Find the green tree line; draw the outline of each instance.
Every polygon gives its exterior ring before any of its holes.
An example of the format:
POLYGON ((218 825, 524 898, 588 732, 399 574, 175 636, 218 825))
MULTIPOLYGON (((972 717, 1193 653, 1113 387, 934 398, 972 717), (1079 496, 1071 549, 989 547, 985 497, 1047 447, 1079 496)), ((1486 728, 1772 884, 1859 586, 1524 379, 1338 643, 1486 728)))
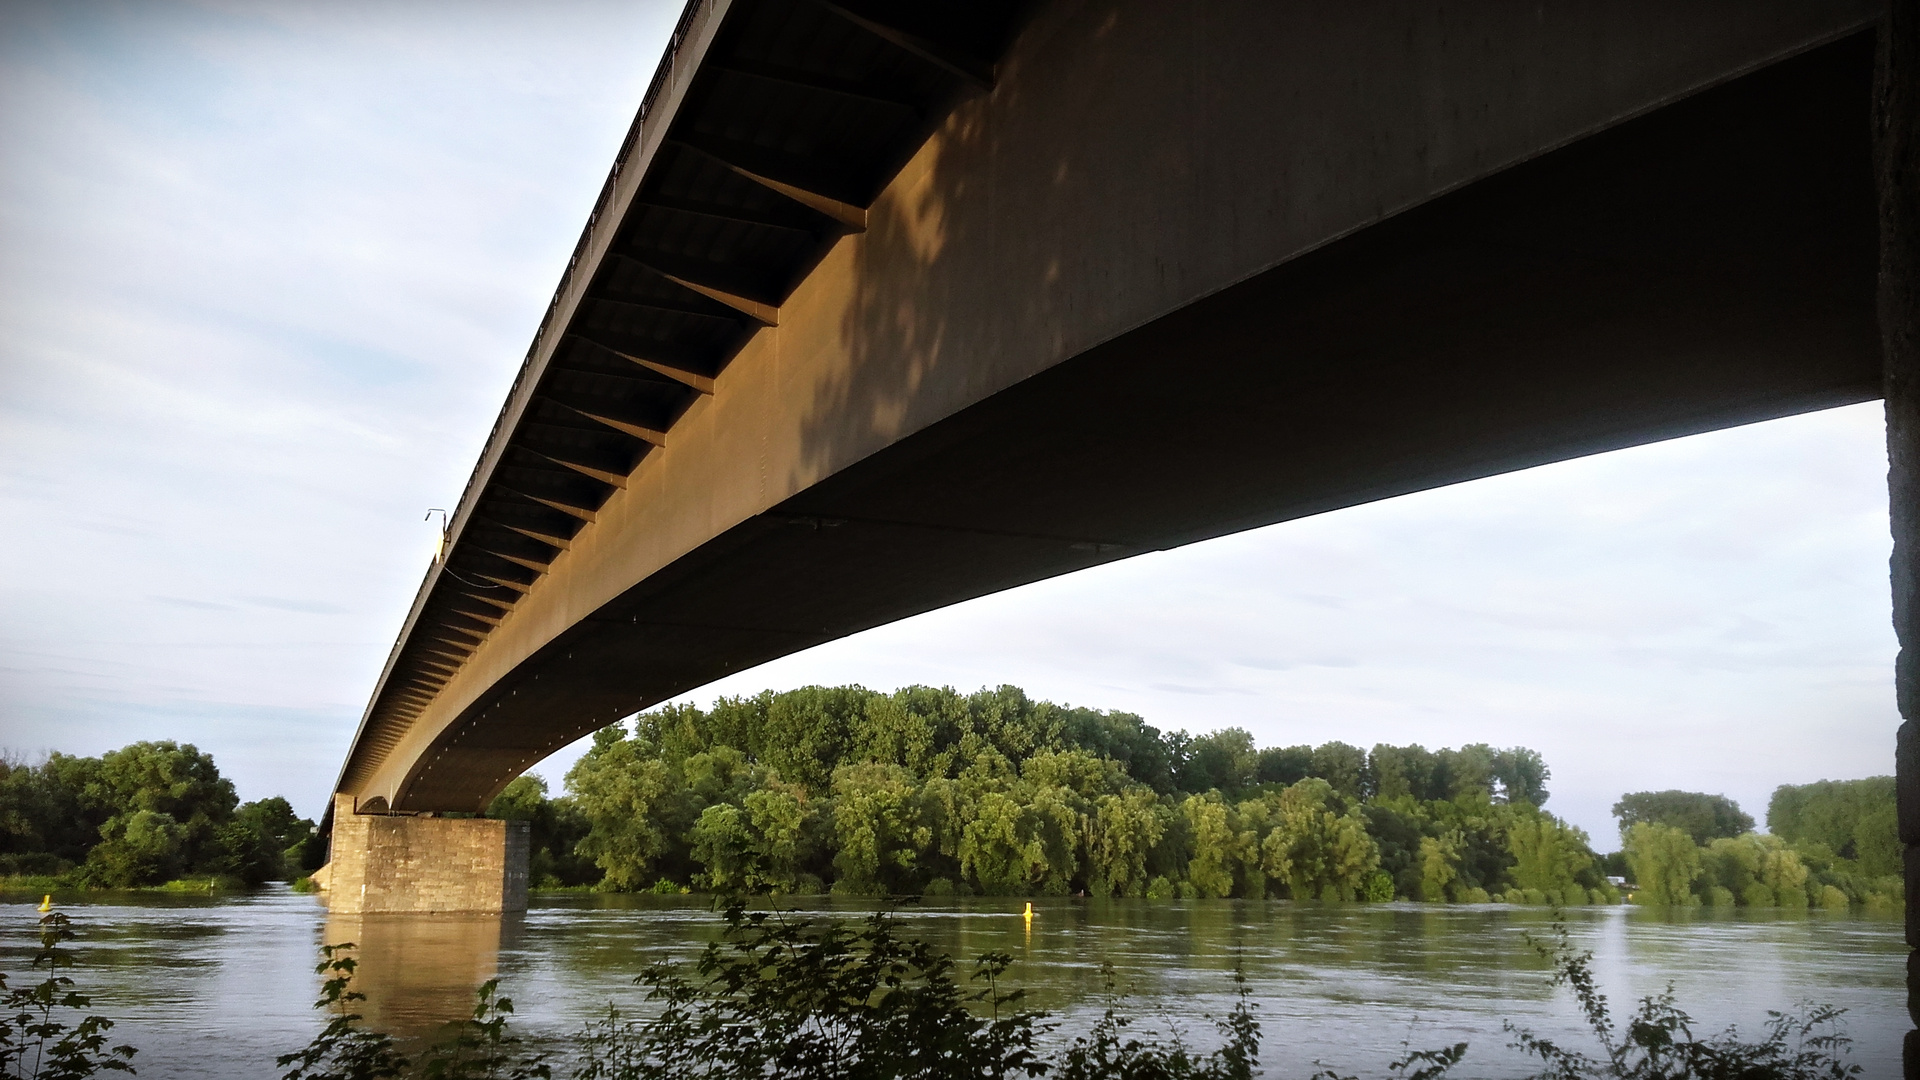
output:
POLYGON ((1370 751, 1346 744, 1258 748, 1245 730, 1164 734, 1135 715, 1036 702, 1013 686, 967 694, 918 686, 888 694, 848 685, 719 700, 710 710, 674 705, 603 730, 567 776, 567 795, 550 800, 537 777, 514 781, 488 813, 533 822, 535 882, 621 890, 938 895, 1091 895, 1589 903, 1617 901, 1585 834, 1542 810, 1550 772, 1538 754, 1525 748, 1376 746, 1370 751))
POLYGON ((1754 832, 1755 821, 1724 796, 1678 791, 1633 793, 1613 807, 1621 826, 1623 871, 1634 881, 1634 902, 1660 906, 1843 908, 1854 904, 1894 911, 1904 904, 1900 843, 1897 836, 1893 777, 1882 777, 1781 786, 1772 795, 1767 814, 1768 834, 1754 832))
POLYGON ((54 878, 71 884, 102 887, 149 887, 188 877, 225 878, 243 886, 287 878, 316 867, 325 850, 312 821, 298 817, 283 797, 240 803, 231 781, 221 776, 212 756, 187 743, 137 742, 94 758, 54 753, 38 765, 0 759, 0 876, 54 878))

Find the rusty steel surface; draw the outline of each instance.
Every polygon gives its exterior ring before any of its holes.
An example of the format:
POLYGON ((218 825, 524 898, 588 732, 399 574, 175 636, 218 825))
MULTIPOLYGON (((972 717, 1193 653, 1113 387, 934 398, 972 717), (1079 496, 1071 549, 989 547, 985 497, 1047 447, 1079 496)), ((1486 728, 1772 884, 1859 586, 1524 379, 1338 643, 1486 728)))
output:
POLYGON ((337 788, 375 809, 472 811, 545 754, 621 716, 763 661, 920 611, 1141 552, 1553 460, 1879 396, 1870 16, 1865 3, 1621 4, 1586 10, 1236 3, 838 4, 807 0, 716 0, 691 5, 570 265, 369 705, 337 788))

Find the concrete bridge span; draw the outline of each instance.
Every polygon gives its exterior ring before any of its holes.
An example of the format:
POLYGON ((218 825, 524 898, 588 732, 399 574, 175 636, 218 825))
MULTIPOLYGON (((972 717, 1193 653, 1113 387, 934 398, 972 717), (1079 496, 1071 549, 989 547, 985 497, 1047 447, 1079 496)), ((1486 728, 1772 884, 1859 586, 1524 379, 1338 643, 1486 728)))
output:
POLYGON ((1870 122, 1877 6, 1853 1, 1573 5, 1294 4, 1244 0, 922 4, 876 0, 695 0, 549 311, 378 684, 337 785, 348 806, 393 812, 474 811, 545 754, 622 716, 754 664, 923 610, 1151 550, 1543 462, 1881 396, 1883 360, 1875 306, 1879 245, 1870 122))

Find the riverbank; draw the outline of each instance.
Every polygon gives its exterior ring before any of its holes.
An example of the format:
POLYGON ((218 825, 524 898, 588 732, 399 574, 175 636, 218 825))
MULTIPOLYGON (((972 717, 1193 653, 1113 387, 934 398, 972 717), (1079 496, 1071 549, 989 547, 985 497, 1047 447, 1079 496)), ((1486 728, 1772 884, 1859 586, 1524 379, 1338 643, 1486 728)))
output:
POLYGON ((251 893, 281 883, 269 883, 263 886, 251 886, 236 877, 221 875, 181 878, 150 886, 107 887, 90 885, 63 875, 0 875, 0 895, 11 894, 52 895, 59 897, 143 893, 201 895, 230 895, 251 893))

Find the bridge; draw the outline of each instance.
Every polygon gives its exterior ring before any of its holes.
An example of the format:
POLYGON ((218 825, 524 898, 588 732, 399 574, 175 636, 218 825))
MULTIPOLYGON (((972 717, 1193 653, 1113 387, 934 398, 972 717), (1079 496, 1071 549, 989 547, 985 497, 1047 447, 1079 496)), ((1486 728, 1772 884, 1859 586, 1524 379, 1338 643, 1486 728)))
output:
MULTIPOLYGON (((734 671, 925 610, 1114 560, 1377 499, 1620 447, 1876 398, 1913 352, 1911 148, 1912 26, 1888 36, 1878 0, 1574 5, 1285 4, 1262 0, 695 0, 686 9, 381 675, 338 781, 334 817, 480 811, 514 776, 581 735, 734 671)), ((1914 461, 1895 422, 1896 486, 1914 461)), ((1896 530, 1914 528, 1896 496, 1896 530)))

